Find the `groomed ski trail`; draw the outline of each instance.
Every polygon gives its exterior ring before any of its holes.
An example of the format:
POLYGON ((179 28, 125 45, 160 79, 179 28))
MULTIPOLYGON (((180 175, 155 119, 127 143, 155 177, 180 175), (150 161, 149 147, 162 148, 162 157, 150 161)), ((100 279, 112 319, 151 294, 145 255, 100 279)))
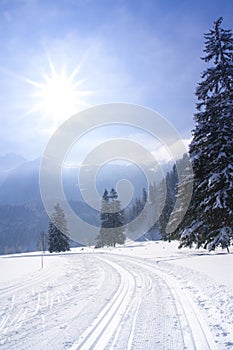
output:
POLYGON ((101 258, 97 258, 113 267, 120 275, 120 283, 117 291, 114 296, 98 316, 86 330, 78 340, 74 342, 70 350, 125 349, 153 349, 170 350, 177 349, 200 350, 213 350, 217 349, 216 345, 208 326, 203 319, 197 307, 193 301, 181 287, 177 281, 166 274, 150 263, 130 257, 122 256, 117 256, 113 254, 101 254, 101 258))

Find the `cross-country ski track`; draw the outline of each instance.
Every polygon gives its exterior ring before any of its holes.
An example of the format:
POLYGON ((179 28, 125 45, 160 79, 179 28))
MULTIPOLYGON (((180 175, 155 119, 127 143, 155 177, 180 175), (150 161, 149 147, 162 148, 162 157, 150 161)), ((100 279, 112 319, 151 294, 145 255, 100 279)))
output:
MULTIPOLYGON (((222 343, 216 342, 216 336, 210 326, 208 319, 189 291, 174 274, 170 273, 166 266, 166 262, 104 251, 100 252, 94 250, 80 252, 45 256, 46 268, 21 278, 13 284, 10 280, 1 287, 0 336, 0 349, 5 350, 12 349, 23 350, 58 349, 71 350, 100 350, 104 349, 133 350, 141 349, 170 350, 214 350, 223 349, 222 343)), ((35 257, 28 255, 31 263, 35 262, 35 257)), ((227 341, 225 349, 230 349, 231 342, 227 341)), ((232 331, 229 326, 228 333, 232 331)))
POLYGON ((214 350, 216 347, 212 336, 207 326, 203 320, 198 309, 192 301, 176 282, 153 266, 131 258, 113 257, 110 255, 101 260, 109 264, 119 272, 121 277, 119 287, 116 293, 112 299, 106 306, 78 341, 69 350, 108 349, 175 349, 178 343, 182 349, 204 349, 214 350), (126 333, 121 337, 121 332, 126 333))

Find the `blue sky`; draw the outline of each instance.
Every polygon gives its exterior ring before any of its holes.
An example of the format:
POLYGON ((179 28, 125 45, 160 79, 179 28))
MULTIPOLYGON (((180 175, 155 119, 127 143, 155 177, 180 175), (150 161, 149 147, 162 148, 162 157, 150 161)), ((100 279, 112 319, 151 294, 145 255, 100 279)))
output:
POLYGON ((78 96, 77 102, 67 113, 75 113, 89 106, 112 102, 128 102, 142 105, 156 110, 171 122, 185 139, 190 138, 195 108, 195 87, 205 66, 201 60, 203 45, 203 33, 208 31, 218 17, 223 16, 223 26, 227 29, 233 29, 233 2, 229 0, 218 1, 214 0, 201 1, 125 0, 60 0, 56 1, 36 0, 1 0, 0 5, 0 30, 1 34, 0 47, 0 82, 1 86, 0 105, 0 114, 1 126, 0 133, 1 155, 10 152, 18 153, 28 158, 34 158, 41 155, 53 130, 71 115, 52 116, 45 107, 45 96, 42 92, 51 77, 53 69, 57 76, 71 77, 73 72, 73 83, 77 83, 74 89, 78 96))

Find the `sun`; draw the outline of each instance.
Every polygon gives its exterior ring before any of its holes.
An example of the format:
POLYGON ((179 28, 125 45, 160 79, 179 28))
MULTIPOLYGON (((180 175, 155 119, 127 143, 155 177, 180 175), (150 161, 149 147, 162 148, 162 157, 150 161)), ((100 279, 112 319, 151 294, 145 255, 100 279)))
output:
POLYGON ((59 73, 51 61, 49 62, 50 70, 49 74, 42 74, 43 82, 38 82, 27 79, 27 82, 34 86, 35 89, 33 93, 34 104, 30 112, 39 112, 43 118, 52 122, 53 126, 56 126, 79 111, 81 109, 90 106, 85 100, 85 98, 93 93, 89 90, 82 90, 81 86, 85 80, 78 80, 78 74, 80 70, 80 66, 78 66, 68 75, 65 66, 59 73))

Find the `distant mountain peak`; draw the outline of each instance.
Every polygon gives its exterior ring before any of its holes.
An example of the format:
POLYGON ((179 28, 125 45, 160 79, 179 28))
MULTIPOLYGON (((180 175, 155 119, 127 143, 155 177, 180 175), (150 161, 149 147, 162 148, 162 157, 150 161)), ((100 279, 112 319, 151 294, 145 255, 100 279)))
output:
POLYGON ((19 155, 15 153, 11 152, 1 156, 0 157, 0 170, 5 171, 13 169, 17 167, 23 163, 27 161, 25 158, 20 155, 19 155))

